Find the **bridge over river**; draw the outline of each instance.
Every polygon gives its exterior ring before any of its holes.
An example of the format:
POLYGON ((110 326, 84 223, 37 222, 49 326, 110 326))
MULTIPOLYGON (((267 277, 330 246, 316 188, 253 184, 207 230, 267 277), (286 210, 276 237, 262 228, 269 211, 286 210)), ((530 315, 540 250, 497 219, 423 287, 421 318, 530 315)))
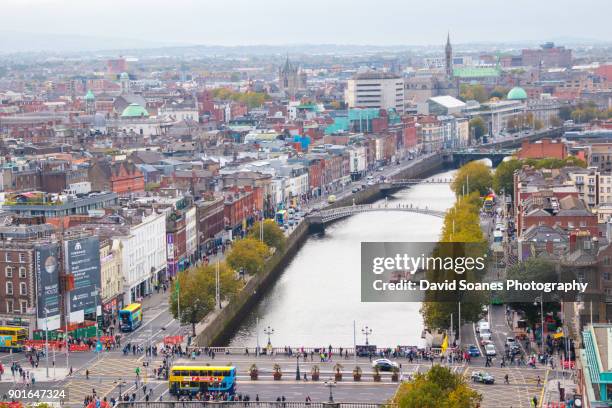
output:
POLYGON ((371 212, 381 212, 394 211, 407 212, 427 215, 440 218, 444 218, 446 212, 429 208, 428 206, 419 206, 411 204, 402 203, 396 204, 390 204, 386 203, 376 204, 355 205, 335 208, 321 211, 317 211, 306 217, 306 221, 310 224, 311 230, 322 230, 325 225, 334 221, 351 216, 355 214, 371 212))

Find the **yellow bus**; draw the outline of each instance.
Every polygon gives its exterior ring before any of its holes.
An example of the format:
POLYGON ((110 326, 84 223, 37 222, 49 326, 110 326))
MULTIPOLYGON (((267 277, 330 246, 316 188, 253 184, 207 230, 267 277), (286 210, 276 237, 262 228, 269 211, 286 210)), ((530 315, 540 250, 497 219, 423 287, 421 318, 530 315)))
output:
POLYGON ((28 339, 28 331, 26 328, 9 326, 0 326, 0 351, 20 351, 25 347, 25 343, 28 339))
POLYGON ((172 366, 169 373, 169 391, 171 395, 195 394, 199 392, 218 392, 227 394, 231 396, 235 394, 236 372, 235 366, 172 366))

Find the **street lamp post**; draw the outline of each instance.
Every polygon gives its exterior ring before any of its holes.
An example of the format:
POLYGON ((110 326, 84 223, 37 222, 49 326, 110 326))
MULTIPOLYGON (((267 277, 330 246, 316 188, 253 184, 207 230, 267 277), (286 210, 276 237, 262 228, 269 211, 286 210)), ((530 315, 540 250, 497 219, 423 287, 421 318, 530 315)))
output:
POLYGON ((540 296, 536 297, 534 302, 534 306, 537 306, 538 301, 539 302, 541 307, 541 333, 540 338, 541 348, 543 351, 544 339, 544 324, 543 303, 543 294, 540 296))
POLYGON ((296 354, 296 381, 300 381, 301 380, 299 362, 300 354, 299 350, 296 354))
POLYGON ((365 343, 367 347, 369 344, 368 336, 372 334, 372 329, 367 326, 366 325, 363 329, 362 327, 362 332, 365 336, 365 343))
POLYGON ((336 383, 334 380, 332 383, 331 378, 330 380, 325 382, 325 386, 329 388, 329 398, 328 403, 334 403, 332 390, 336 383))
POLYGON ((49 378, 49 359, 48 338, 48 309, 46 308, 44 309, 45 315, 45 348, 46 368, 46 377, 49 378))
POLYGON ((269 326, 266 326, 268 327, 264 329, 264 332, 268 337, 267 345, 270 346, 271 346, 271 336, 274 332, 274 329, 269 326))

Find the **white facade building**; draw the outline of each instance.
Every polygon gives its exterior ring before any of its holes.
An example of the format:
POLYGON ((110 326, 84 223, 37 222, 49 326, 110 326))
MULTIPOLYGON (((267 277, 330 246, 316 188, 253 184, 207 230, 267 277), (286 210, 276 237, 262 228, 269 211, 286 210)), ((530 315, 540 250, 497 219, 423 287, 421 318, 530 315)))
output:
POLYGON ((385 109, 387 110, 394 109, 398 112, 404 113, 404 79, 398 75, 386 72, 372 71, 365 72, 356 74, 353 78, 348 80, 345 99, 350 108, 366 108, 385 109))
POLYGON ((129 234, 117 238, 121 240, 123 247, 122 255, 123 259, 124 287, 124 304, 132 303, 146 294, 151 293, 153 286, 166 267, 166 213, 154 213, 144 216, 141 223, 130 226, 129 234))

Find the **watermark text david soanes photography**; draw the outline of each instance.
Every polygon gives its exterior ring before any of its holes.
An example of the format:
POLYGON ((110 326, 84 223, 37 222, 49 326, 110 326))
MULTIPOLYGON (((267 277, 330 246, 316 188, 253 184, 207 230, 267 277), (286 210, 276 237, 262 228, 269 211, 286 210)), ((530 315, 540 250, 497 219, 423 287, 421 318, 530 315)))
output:
POLYGON ((504 297, 506 301, 530 301, 540 293, 550 294, 553 298, 571 301, 589 293, 589 281, 582 272, 578 277, 572 269, 566 270, 553 262, 543 270, 539 270, 531 276, 520 269, 521 265, 515 266, 513 270, 499 267, 494 257, 490 256, 486 244, 470 243, 403 242, 363 242, 361 248, 361 297, 363 302, 386 302, 461 301, 469 293, 476 292, 483 296, 504 297), (515 271, 517 276, 511 276, 515 271))

